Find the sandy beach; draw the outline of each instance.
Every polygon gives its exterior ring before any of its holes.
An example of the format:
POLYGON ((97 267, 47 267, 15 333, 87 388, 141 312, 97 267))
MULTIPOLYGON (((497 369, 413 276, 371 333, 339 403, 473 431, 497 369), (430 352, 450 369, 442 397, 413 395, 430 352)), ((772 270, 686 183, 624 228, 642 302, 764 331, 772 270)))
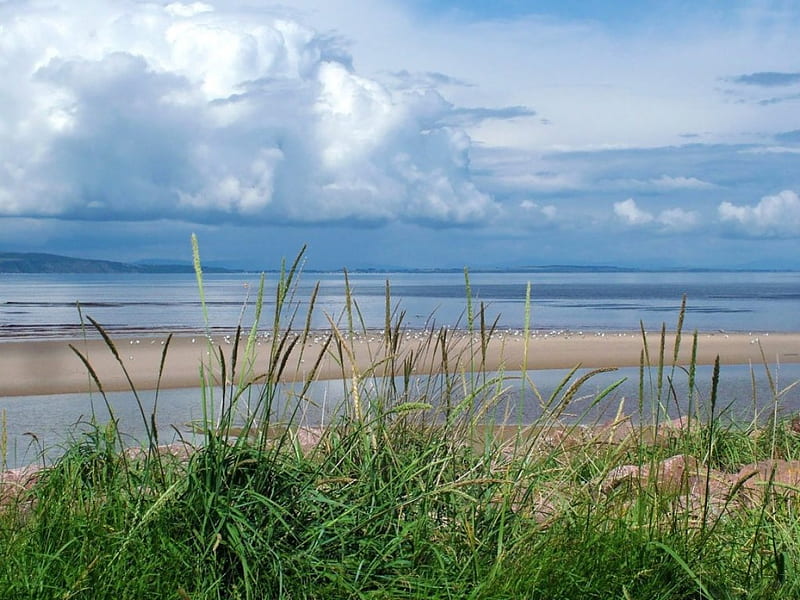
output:
MULTIPOLYGON (((94 391, 97 387, 76 350, 86 358, 106 391, 126 390, 130 388, 120 361, 137 389, 199 387, 202 368, 211 381, 221 383, 220 353, 224 358, 228 380, 234 344, 230 337, 218 336, 209 340, 201 336, 174 337, 169 344, 160 381, 159 370, 167 335, 114 340, 119 356, 119 361, 102 339, 0 342, 0 397, 94 391)), ((532 335, 526 342, 519 332, 494 333, 483 350, 479 339, 455 332, 446 342, 446 368, 451 372, 468 369, 517 371, 525 367, 532 370, 580 367, 584 368, 639 366, 643 345, 640 333, 558 333, 532 335)), ((319 334, 295 341, 293 335, 287 339, 285 347, 293 343, 280 378, 285 381, 304 380, 318 362, 317 379, 331 379, 358 375, 402 373, 404 361, 413 361, 415 374, 441 372, 444 364, 441 344, 430 336, 409 331, 404 333, 395 352, 387 352, 380 335, 363 335, 324 347, 325 335, 319 334)), ((763 362, 761 351, 769 364, 800 362, 800 333, 743 334, 701 333, 698 338, 697 364, 712 364, 718 354, 722 364, 759 364, 763 362)), ((254 353, 251 370, 243 369, 244 341, 239 346, 239 367, 233 378, 257 379, 267 371, 272 341, 262 337, 253 346, 254 353)), ((650 362, 656 364, 659 352, 659 333, 648 333, 647 340, 650 362)), ((677 363, 688 364, 691 354, 691 337, 684 334, 677 363)), ((668 333, 666 341, 666 363, 672 360, 674 337, 668 333)))

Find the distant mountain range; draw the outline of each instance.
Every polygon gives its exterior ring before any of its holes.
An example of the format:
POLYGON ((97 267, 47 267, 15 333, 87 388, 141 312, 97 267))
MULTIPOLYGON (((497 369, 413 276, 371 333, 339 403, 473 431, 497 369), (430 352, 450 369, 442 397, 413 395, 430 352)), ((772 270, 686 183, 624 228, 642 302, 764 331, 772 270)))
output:
MULTIPOLYGON (((162 260, 132 263, 77 258, 53 254, 0 252, 0 273, 194 273, 192 263, 172 263, 162 260)), ((751 272, 793 271, 793 269, 779 269, 747 268, 731 269, 709 268, 639 268, 604 265, 542 265, 540 266, 488 267, 469 268, 470 273, 609 273, 682 272, 751 272)), ((352 273, 462 273, 464 268, 430 268, 370 267, 348 269, 352 273)), ((232 269, 204 264, 203 272, 211 273, 275 272, 275 269, 232 269)), ((305 268, 305 273, 323 273, 340 272, 341 270, 322 270, 305 268)))
MULTIPOLYGON (((588 273, 612 274, 619 273, 730 273, 765 272, 796 272, 798 269, 784 268, 727 268, 683 267, 664 268, 652 267, 624 267, 604 265, 542 265, 538 266, 476 267, 467 269, 470 274, 513 273, 528 273, 532 274, 553 273, 571 273, 575 274, 588 273)), ((372 268, 357 268, 347 269, 351 273, 457 273, 463 273, 465 268, 431 268, 376 267, 372 268)), ((327 270, 303 269, 307 273, 330 273, 335 271, 327 270)))
MULTIPOLYGON (((0 252, 0 273, 190 273, 194 271, 192 264, 157 264, 129 263, 101 260, 84 259, 44 253, 22 253, 0 252)), ((233 273, 242 271, 215 267, 209 267, 204 266, 203 271, 209 273, 233 273)))

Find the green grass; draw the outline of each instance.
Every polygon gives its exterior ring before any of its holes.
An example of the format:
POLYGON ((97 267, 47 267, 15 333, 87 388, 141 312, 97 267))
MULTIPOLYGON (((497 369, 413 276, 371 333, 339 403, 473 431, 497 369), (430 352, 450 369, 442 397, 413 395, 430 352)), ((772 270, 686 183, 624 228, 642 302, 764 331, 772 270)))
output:
MULTIPOLYGON (((669 401, 669 381, 694 375, 694 369, 677 367, 662 343, 653 364, 642 358, 642 417, 623 438, 610 442, 608 431, 563 424, 561 417, 593 374, 570 373, 550 398, 539 398, 530 373, 522 374, 522 391, 527 401, 542 403, 545 413, 535 424, 495 423, 489 418, 504 389, 521 383, 481 372, 449 373, 413 386, 413 360, 400 360, 403 314, 392 304, 387 286, 384 350, 365 371, 342 370, 349 397, 338 421, 329 425, 315 445, 301 444, 303 392, 315 374, 299 386, 296 417, 279 424, 272 419, 279 381, 293 347, 308 338, 313 297, 307 315, 297 313, 292 286, 302 264, 299 258, 281 274, 271 326, 272 351, 269 365, 252 363, 252 344, 230 364, 218 361, 231 383, 218 398, 205 386, 202 440, 186 460, 159 449, 155 414, 141 413, 148 435, 139 453, 126 452, 110 406, 107 419, 96 418, 27 492, 17 494, 0 508, 0 596, 13 599, 424 598, 665 598, 796 598, 800 593, 800 527, 796 499, 770 487, 748 506, 731 501, 730 511, 691 505, 689 490, 668 490, 653 478, 603 491, 603 482, 617 466, 631 464, 650 468, 679 453, 698 458, 707 472, 732 473, 744 464, 771 458, 800 460, 800 437, 777 419, 765 426, 725 420, 715 396, 697 403, 689 425, 666 436, 655 436, 669 401), (400 379, 376 377, 377 366, 390 365, 400 379)), ((334 332, 321 348, 346 364, 354 333, 365 326, 348 286, 345 312, 330 319, 334 332)), ((468 328, 479 336, 473 364, 479 365, 491 327, 467 307, 468 328)), ((430 348, 452 349, 448 330, 431 333, 430 348)), ((595 403, 614 402, 613 386, 596 396, 595 403)), ((198 281, 203 289, 199 255, 195 248, 198 281)), ((252 323, 248 339, 253 338, 259 323, 252 323)))

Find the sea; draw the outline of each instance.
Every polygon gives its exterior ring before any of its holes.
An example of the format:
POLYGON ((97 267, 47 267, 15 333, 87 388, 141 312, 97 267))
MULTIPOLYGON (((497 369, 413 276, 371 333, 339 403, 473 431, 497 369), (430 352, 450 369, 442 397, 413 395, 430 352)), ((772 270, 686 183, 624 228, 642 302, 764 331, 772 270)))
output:
MULTIPOLYGON (((312 329, 329 330, 331 320, 345 325, 351 317, 357 329, 380 330, 385 326, 388 288, 391 320, 411 330, 478 327, 481 320, 501 330, 521 330, 527 321, 534 332, 576 332, 608 334, 675 327, 684 296, 686 300, 683 330, 758 334, 800 331, 800 272, 528 272, 454 273, 427 272, 359 273, 304 273, 293 281, 281 321, 304 327, 313 295, 315 299, 310 321, 312 329)), ((87 317, 99 322, 112 336, 143 336, 166 333, 232 332, 240 325, 249 330, 254 322, 261 280, 260 273, 205 274, 201 294, 194 274, 0 274, 0 357, 14 348, 2 342, 96 335, 87 317)), ((48 396, 0 397, 7 466, 54 459, 69 439, 86 434, 87 422, 108 420, 106 401, 95 394, 67 394, 48 396)), ((774 411, 786 416, 800 410, 799 365, 724 365, 715 408, 741 419, 760 418, 774 411)), ((162 441, 192 435, 191 423, 202 419, 210 397, 222 398, 220 391, 190 389, 141 392, 139 399, 146 412, 156 405, 162 441)), ((622 402, 626 411, 635 411, 641 377, 637 368, 592 377, 568 418, 591 420, 610 418, 622 402), (592 396, 618 383, 603 406, 593 406, 592 396)), ((344 382, 318 382, 311 390, 300 414, 307 425, 329 422, 348 391, 344 382)), ((500 419, 533 421, 541 411, 539 396, 524 387, 514 374, 508 374, 502 386, 506 400, 500 419)), ((133 393, 110 393, 107 399, 131 443, 140 441, 145 429, 133 393)), ((272 327, 279 274, 265 273, 260 328, 265 333, 272 327)), ((687 409, 686 374, 680 371, 670 375, 674 393, 665 396, 665 409, 673 415, 687 409)), ((560 370, 529 373, 540 395, 546 399, 569 372, 560 370)), ((695 406, 710 398, 711 369, 698 369, 695 406)), ((278 415, 293 411, 294 389, 280 390, 278 415)), ((648 373, 643 382, 654 391, 654 375, 648 373)), ((430 386, 429 380, 416 385, 430 386)))

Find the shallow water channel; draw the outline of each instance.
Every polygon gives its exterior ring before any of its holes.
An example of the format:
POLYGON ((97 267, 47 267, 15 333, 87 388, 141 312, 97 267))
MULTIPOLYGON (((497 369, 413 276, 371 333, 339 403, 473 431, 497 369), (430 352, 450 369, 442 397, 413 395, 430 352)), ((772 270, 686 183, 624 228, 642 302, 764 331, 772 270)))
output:
MULTIPOLYGON (((40 461, 50 462, 59 456, 67 443, 89 429, 93 415, 98 424, 109 422, 109 411, 101 394, 64 394, 60 395, 0 397, 0 415, 4 419, 5 465, 10 468, 40 461)), ((800 364, 771 366, 770 373, 778 393, 777 402, 763 365, 722 365, 714 415, 746 421, 758 416, 762 420, 775 409, 781 417, 800 412, 800 385, 785 389, 800 379, 800 364)), ((569 372, 565 370, 528 371, 525 385, 521 373, 487 374, 470 381, 458 376, 451 379, 451 406, 477 389, 473 410, 477 411, 485 402, 492 402, 492 408, 485 413, 485 422, 530 424, 542 415, 542 399, 546 402, 569 372)), ((635 418, 650 418, 658 393, 658 374, 655 369, 645 372, 643 380, 644 402, 639 401, 640 373, 639 368, 626 368, 596 375, 584 383, 562 415, 564 422, 594 423, 612 421, 622 402, 624 412, 635 418), (595 400, 599 393, 621 381, 600 403, 595 400)), ((202 423, 210 411, 217 414, 223 398, 222 389, 204 390, 184 389, 138 392, 142 409, 148 422, 155 406, 160 443, 169 443, 181 437, 196 442, 193 424, 202 423)), ((341 416, 351 400, 351 381, 334 380, 314 382, 301 399, 301 384, 289 384, 278 387, 271 405, 271 421, 313 426, 329 424, 341 416)), ((695 394, 688 395, 688 375, 683 370, 665 371, 662 380, 662 405, 669 416, 674 417, 691 409, 706 419, 710 412, 712 367, 697 367, 695 394)), ((146 431, 139 405, 131 392, 108 393, 106 397, 128 445, 146 444, 146 431)), ((446 384, 444 377, 412 377, 404 400, 441 404, 446 384)), ((359 394, 363 402, 380 397, 388 387, 388 381, 378 379, 364 381, 359 394)), ((256 409, 262 388, 256 385, 241 399, 238 421, 246 420, 248 411, 256 409)), ((404 382, 399 377, 394 382, 397 389, 404 390, 404 382)), ((571 383, 589 371, 580 369, 572 378, 571 383)), ((441 417, 441 412, 431 410, 431 418, 441 417)))

